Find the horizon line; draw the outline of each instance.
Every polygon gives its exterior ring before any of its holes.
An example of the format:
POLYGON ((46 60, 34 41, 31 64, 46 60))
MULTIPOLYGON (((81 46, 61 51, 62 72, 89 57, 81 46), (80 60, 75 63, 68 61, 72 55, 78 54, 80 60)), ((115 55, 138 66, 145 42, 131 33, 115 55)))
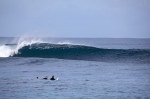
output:
MULTIPOLYGON (((70 38, 75 39, 79 38, 80 39, 84 39, 86 38, 89 39, 87 38, 92 39, 101 39, 99 38, 104 39, 150 39, 150 38, 146 37, 148 38, 144 37, 138 38, 134 37, 128 38, 130 37, 38 37, 28 36, 24 36, 22 37, 29 38, 57 38, 55 39, 59 38, 57 39, 62 38, 67 38, 65 39, 69 38, 68 39, 70 38)), ((11 36, 6 37, 8 36, 0 36, 0 38, 21 38, 21 36, 19 37, 20 36, 15 37, 11 36)))

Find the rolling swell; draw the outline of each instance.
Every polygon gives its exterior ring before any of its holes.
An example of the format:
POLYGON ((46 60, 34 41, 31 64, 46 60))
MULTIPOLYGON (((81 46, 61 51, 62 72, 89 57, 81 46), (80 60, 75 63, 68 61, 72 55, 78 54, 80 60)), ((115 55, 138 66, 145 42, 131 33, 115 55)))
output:
POLYGON ((18 50, 18 53, 13 55, 13 57, 33 57, 50 58, 68 59, 78 60, 82 60, 97 61, 125 61, 150 62, 150 50, 131 49, 107 49, 92 47, 88 46, 76 45, 70 45, 64 44, 62 45, 58 44, 40 43, 36 43, 34 44, 25 46, 18 50))

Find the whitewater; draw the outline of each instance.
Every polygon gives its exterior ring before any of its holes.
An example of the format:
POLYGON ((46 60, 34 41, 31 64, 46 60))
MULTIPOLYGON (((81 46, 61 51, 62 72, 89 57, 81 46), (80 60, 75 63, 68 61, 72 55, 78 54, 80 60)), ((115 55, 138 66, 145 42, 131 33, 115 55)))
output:
POLYGON ((68 99, 72 98, 77 99, 116 99, 150 99, 150 82, 150 39, 124 39, 120 38, 116 39, 106 38, 30 38, 6 38, 0 37, 0 99, 34 99, 32 98, 39 99, 43 98, 45 99, 49 98, 54 99, 68 99), (50 79, 53 74, 59 80, 51 81, 50 79), (48 80, 43 80, 44 76, 48 76, 48 80))
MULTIPOLYGON (((33 44, 40 44, 47 43, 51 44, 55 42, 47 41, 48 40, 44 41, 39 38, 33 38, 29 37, 31 38, 24 37, 20 37, 22 38, 17 38, 17 41, 13 42, 15 43, 10 43, 14 40, 11 40, 6 43, 6 42, 2 44, 0 44, 0 57, 9 57, 15 55, 13 54, 18 54, 18 50, 22 48, 23 47, 27 46, 31 46, 33 44)), ((72 43, 71 42, 61 41, 59 42, 55 43, 60 45, 65 44, 71 45, 72 43)), ((45 48, 44 46, 43 50, 45 48)))
POLYGON ((6 44, 0 45, 0 57, 8 57, 13 56, 13 55, 18 53, 18 50, 25 46, 30 45, 36 43, 43 43, 41 40, 37 39, 27 40, 29 39, 23 38, 19 38, 17 43, 15 44, 13 44, 9 43, 11 44, 6 44))

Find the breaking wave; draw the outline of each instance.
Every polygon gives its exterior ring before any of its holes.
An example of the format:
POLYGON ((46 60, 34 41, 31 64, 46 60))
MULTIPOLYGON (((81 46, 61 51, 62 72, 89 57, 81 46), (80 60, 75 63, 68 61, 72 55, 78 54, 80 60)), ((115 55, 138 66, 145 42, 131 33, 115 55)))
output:
POLYGON ((99 61, 115 61, 113 60, 120 61, 135 61, 150 62, 150 50, 148 49, 111 49, 99 48, 90 46, 78 45, 74 45, 70 43, 65 44, 65 43, 60 42, 56 44, 48 43, 44 42, 40 40, 32 40, 30 41, 21 41, 16 44, 9 44, 1 45, 0 48, 0 57, 32 57, 49 58, 68 59, 76 60, 80 60, 99 61))
POLYGON ((8 44, 0 45, 0 57, 8 57, 12 56, 16 54, 18 54, 18 50, 25 46, 27 46, 31 45, 35 43, 42 43, 44 42, 39 39, 35 39, 29 40, 26 39, 26 41, 24 38, 20 38, 17 44, 10 44, 12 43, 8 44))

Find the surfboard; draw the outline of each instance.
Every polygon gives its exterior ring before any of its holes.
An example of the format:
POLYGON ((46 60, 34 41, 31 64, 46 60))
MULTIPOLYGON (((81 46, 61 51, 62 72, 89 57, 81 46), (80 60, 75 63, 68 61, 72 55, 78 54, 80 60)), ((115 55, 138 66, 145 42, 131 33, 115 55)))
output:
POLYGON ((59 78, 56 78, 56 80, 59 80, 59 78))

